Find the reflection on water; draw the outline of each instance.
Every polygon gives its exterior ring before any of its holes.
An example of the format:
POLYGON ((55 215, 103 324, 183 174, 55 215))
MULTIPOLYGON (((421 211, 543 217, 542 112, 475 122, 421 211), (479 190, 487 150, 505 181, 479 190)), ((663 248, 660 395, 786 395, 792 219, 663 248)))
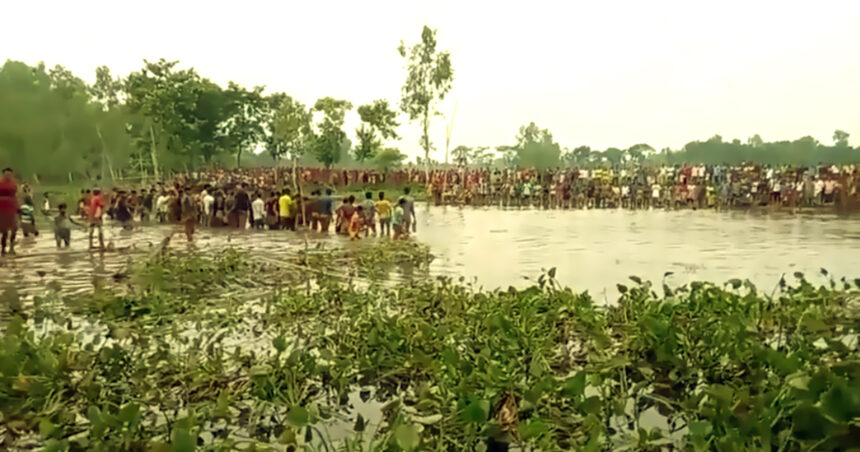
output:
MULTIPOLYGON (((432 273, 455 277, 462 276, 486 288, 521 286, 540 275, 543 269, 558 268, 557 278, 564 285, 594 293, 599 300, 615 298, 615 283, 624 283, 631 274, 659 282, 666 272, 673 272, 668 281, 676 285, 696 279, 720 282, 733 278, 748 278, 764 289, 775 286, 781 275, 801 271, 812 277, 823 267, 838 276, 857 277, 860 263, 860 216, 755 212, 584 210, 514 210, 423 206, 419 208, 418 240, 429 244, 436 259, 431 266, 432 273)), ((87 241, 84 232, 73 230, 72 249, 57 251, 49 231, 38 239, 19 239, 18 257, 0 262, 0 286, 16 286, 24 293, 55 280, 67 290, 82 291, 92 287, 94 278, 109 278, 131 260, 155 251, 166 236, 177 231, 169 246, 173 249, 205 252, 233 245, 276 260, 306 247, 304 236, 312 247, 319 240, 330 246, 364 246, 340 237, 279 231, 251 231, 203 230, 198 233, 192 246, 186 243, 178 228, 150 225, 132 233, 113 227, 106 229, 106 240, 116 250, 97 254, 86 251, 87 241)))
POLYGON ((732 278, 748 278, 761 287, 773 287, 783 273, 804 272, 808 277, 817 274, 822 267, 839 276, 856 277, 860 269, 860 217, 756 212, 585 210, 564 211, 477 209, 430 207, 422 212, 420 239, 430 244, 438 259, 430 266, 434 272, 476 278, 479 284, 491 288, 525 284, 525 277, 535 278, 545 269, 556 267, 558 281, 577 290, 587 290, 601 299, 605 289, 608 299, 614 299, 616 283, 629 283, 628 276, 633 275, 659 282, 666 272, 674 272, 669 280, 673 285, 695 280, 725 281, 732 278))

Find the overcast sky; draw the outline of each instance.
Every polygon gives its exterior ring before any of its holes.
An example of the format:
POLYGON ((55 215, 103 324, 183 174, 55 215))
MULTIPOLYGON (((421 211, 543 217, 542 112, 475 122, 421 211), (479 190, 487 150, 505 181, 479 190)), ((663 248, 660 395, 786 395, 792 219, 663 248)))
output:
MULTIPOLYGON (((124 1, 57 0, 29 1, 0 0, 0 58, 63 65, 90 82, 96 66, 105 64, 122 76, 141 67, 143 59, 174 58, 220 84, 233 80, 245 85, 266 85, 269 91, 284 91, 309 105, 324 95, 347 99, 358 105, 383 97, 398 104, 405 72, 396 48, 401 39, 416 42, 424 23, 438 30, 439 48, 450 50, 455 74, 454 87, 440 108, 447 118, 436 118, 431 136, 442 159, 446 126, 457 103, 451 146, 511 144, 519 126, 532 121, 550 130, 562 146, 624 147, 643 142, 659 147, 679 148, 689 141, 717 135, 744 140, 757 132, 766 140, 794 139, 808 134, 828 144, 836 127, 852 133, 851 143, 860 144, 860 1, 726 1, 572 1, 367 0, 325 1, 124 1)), ((400 149, 411 155, 418 155, 418 126, 402 118, 400 149)), ((351 137, 358 116, 353 111, 348 125, 351 137)))

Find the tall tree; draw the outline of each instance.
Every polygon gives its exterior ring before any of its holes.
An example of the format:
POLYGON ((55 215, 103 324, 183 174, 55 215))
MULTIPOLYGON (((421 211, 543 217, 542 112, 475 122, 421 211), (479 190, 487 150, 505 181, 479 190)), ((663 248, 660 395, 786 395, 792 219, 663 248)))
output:
POLYGON ((613 165, 617 165, 621 163, 624 155, 624 151, 613 147, 614 148, 609 148, 602 152, 602 157, 608 162, 613 165))
POLYGON ((451 152, 454 163, 460 166, 466 166, 470 164, 479 165, 485 165, 492 161, 492 155, 487 152, 488 147, 484 146, 470 147, 461 145, 454 148, 451 152))
POLYGON ((388 171, 401 165, 407 156, 395 148, 387 148, 378 152, 374 157, 372 161, 379 168, 384 171, 388 171))
POLYGON ((471 157, 473 164, 483 166, 487 166, 493 163, 493 154, 489 152, 489 147, 485 146, 479 146, 472 149, 471 157))
POLYGON ((96 68, 96 79, 93 85, 88 88, 95 101, 102 105, 103 109, 109 109, 116 108, 120 103, 120 98, 123 88, 123 83, 121 79, 113 77, 110 70, 107 66, 100 66, 96 68))
POLYGON ((364 123, 362 123, 356 130, 357 145, 353 151, 356 160, 360 162, 368 161, 373 159, 377 152, 381 148, 382 143, 376 135, 371 127, 364 123))
POLYGON ((588 146, 580 146, 570 151, 570 158, 574 163, 581 164, 588 162, 590 159, 592 152, 591 148, 588 146))
POLYGON ((51 86, 54 91, 65 99, 77 98, 84 102, 89 101, 89 91, 85 82, 76 76, 70 71, 61 65, 57 65, 48 72, 51 80, 51 86))
POLYGON ((356 129, 356 136, 358 140, 358 145, 354 151, 356 160, 361 161, 371 160, 383 145, 382 139, 399 139, 395 129, 400 125, 396 120, 397 113, 390 108, 387 100, 379 99, 370 104, 359 106, 357 110, 362 122, 360 127, 356 129))
POLYGON ((125 83, 127 103, 132 113, 139 113, 148 120, 132 129, 139 138, 138 142, 149 147, 153 167, 157 178, 160 165, 158 157, 160 150, 167 150, 166 156, 185 156, 192 164, 196 148, 193 141, 197 137, 196 122, 194 117, 200 92, 203 87, 198 74, 192 69, 176 70, 177 62, 162 59, 156 62, 144 61, 144 66, 140 71, 130 74, 125 83))
POLYGON ((311 127, 312 113, 301 103, 284 93, 277 93, 268 97, 270 115, 268 121, 268 138, 266 142, 267 150, 274 160, 286 156, 295 161, 304 153, 313 136, 311 127))
POLYGON ((655 151, 653 147, 647 144, 643 143, 639 143, 634 145, 627 149, 626 153, 629 157, 632 162, 636 163, 640 163, 646 158, 653 154, 655 151))
POLYGON ((429 137, 430 119, 432 115, 436 114, 435 105, 442 100, 451 89, 454 75, 449 52, 437 50, 436 31, 424 25, 421 36, 421 41, 409 48, 401 41, 398 51, 406 61, 407 76, 402 89, 401 110, 409 116, 410 121, 420 120, 422 125, 422 134, 419 143, 424 151, 424 161, 429 163, 429 156, 433 145, 429 137))
POLYGON ((47 73, 43 65, 32 67, 20 62, 8 61, 0 68, 0 159, 14 166, 19 173, 29 177, 44 176, 69 176, 72 172, 94 178, 111 170, 111 162, 119 168, 125 165, 130 143, 122 116, 113 111, 104 111, 90 98, 87 84, 59 65, 47 73))
POLYGON ((183 140, 188 149, 191 157, 197 156, 201 157, 205 163, 210 163, 221 153, 227 150, 235 150, 230 134, 232 130, 228 128, 227 121, 232 115, 236 108, 230 94, 214 83, 206 79, 201 79, 198 84, 197 98, 189 118, 193 126, 183 140))
POLYGON ((341 159, 341 152, 348 141, 343 128, 346 112, 352 108, 352 104, 348 101, 335 99, 331 97, 325 97, 316 101, 313 110, 322 114, 322 118, 316 125, 316 131, 312 149, 314 155, 317 160, 328 168, 341 159))
POLYGON ((456 147, 451 151, 451 155, 454 163, 460 166, 464 166, 468 165, 472 155, 472 149, 467 146, 460 145, 456 147))
POLYGON ((764 142, 763 141, 759 134, 756 134, 751 137, 749 137, 747 141, 747 145, 753 148, 758 148, 762 146, 764 142))
POLYGON ((553 139, 552 135, 548 129, 540 129, 533 121, 530 124, 521 126, 518 134, 516 138, 517 143, 514 147, 516 154, 517 166, 542 169, 558 166, 561 155, 561 148, 553 139))
POLYGON ((833 140, 836 147, 844 148, 848 148, 848 139, 850 136, 850 134, 844 131, 838 129, 833 132, 833 140))
POLYGON ((227 101, 225 118, 220 128, 222 133, 225 137, 229 147, 236 156, 236 163, 237 169, 241 164, 241 154, 249 152, 253 152, 265 139, 264 125, 266 113, 267 103, 262 93, 264 88, 259 86, 249 90, 242 87, 230 81, 225 94, 227 101))

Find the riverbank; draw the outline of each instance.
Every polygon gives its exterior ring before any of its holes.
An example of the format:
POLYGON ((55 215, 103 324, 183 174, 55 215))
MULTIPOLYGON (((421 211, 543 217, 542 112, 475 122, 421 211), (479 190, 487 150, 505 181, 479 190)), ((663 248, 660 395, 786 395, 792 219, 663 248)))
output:
POLYGON ((385 268, 394 265, 424 265, 429 257, 418 245, 405 243, 395 252, 370 248, 361 255, 313 253, 297 256, 285 265, 230 250, 208 256, 156 252, 86 293, 66 297, 50 287, 31 304, 5 303, 9 316, 0 347, 0 393, 4 394, 0 437, 6 450, 47 446, 49 450, 184 450, 268 446, 281 451, 290 447, 423 450, 476 450, 507 445, 548 450, 636 448, 832 449, 858 447, 853 419, 860 414, 857 369, 858 282, 815 287, 800 273, 769 296, 743 280, 658 287, 634 277, 618 286, 622 296, 611 306, 600 306, 589 296, 559 286, 552 268, 527 288, 485 291, 443 278, 389 286, 369 273, 352 275, 350 268, 385 268))

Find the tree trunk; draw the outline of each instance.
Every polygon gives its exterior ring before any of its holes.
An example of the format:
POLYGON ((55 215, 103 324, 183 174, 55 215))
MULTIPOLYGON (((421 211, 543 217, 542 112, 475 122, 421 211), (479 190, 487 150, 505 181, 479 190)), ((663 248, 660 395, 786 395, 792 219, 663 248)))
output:
POLYGON ((303 198, 303 195, 301 183, 297 173, 297 160, 294 156, 293 160, 292 171, 294 189, 297 194, 298 200, 300 201, 299 205, 300 205, 299 213, 301 216, 301 224, 306 225, 305 210, 305 202, 303 198))
POLYGON ((100 141, 101 147, 101 151, 100 176, 101 180, 105 180, 105 173, 106 159, 105 146, 102 134, 99 126, 97 124, 96 129, 97 135, 100 141))
POLYGON ((429 153, 430 149, 429 130, 429 105, 425 112, 423 122, 423 144, 425 152, 425 183, 429 183, 429 153))
POLYGON ((152 125, 150 125, 151 149, 151 157, 153 168, 154 173, 154 177, 156 181, 160 180, 158 165, 156 147, 155 137, 154 130, 152 125))
POLYGON ((240 168, 240 164, 241 154, 242 153, 241 149, 238 149, 236 155, 236 166, 238 170, 240 168))

